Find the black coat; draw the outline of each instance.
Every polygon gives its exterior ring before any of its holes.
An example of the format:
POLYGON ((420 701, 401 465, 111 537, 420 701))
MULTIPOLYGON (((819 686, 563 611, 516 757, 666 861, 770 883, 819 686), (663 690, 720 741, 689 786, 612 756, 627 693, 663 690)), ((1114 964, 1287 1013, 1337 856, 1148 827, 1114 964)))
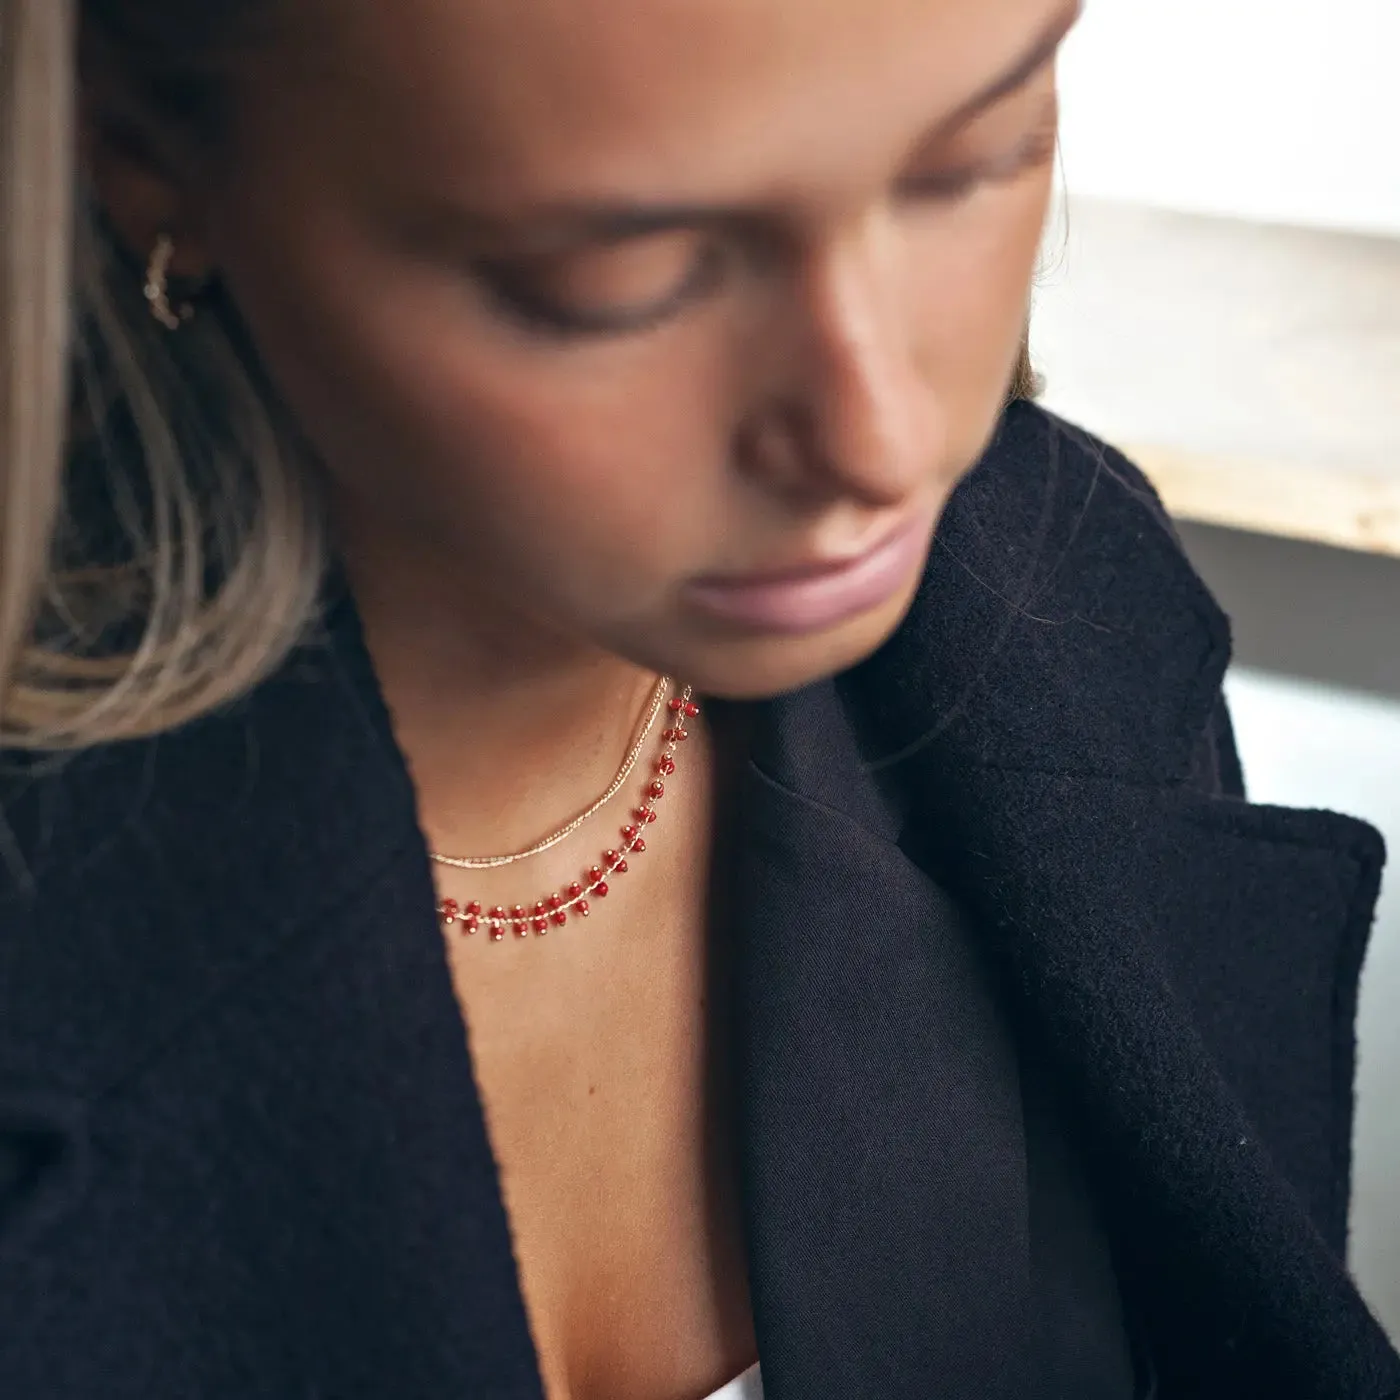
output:
MULTIPOLYGON (((1150 1333, 1164 1397, 1385 1398, 1400 1391, 1400 1365, 1344 1272, 1356 990, 1384 853, 1375 832, 1345 817, 1247 806, 1221 695, 1228 631, 1142 480, 1124 460, 1035 409, 1018 405, 948 511, 917 605, 893 642, 856 672, 761 707, 733 835, 742 1174, 757 1327, 770 1400, 867 1400, 955 1393, 928 1319, 960 1316, 973 1336, 992 1312, 986 1279, 1015 1282, 967 1218, 999 1198, 963 1153, 983 1109, 957 1092, 956 1006, 939 1007, 928 930, 938 887, 951 892, 975 926, 1021 1040, 1053 1072, 1113 1237, 1125 1296, 1150 1333)), ((0 885, 0 1395, 7 1400, 459 1400, 540 1395, 501 1199, 443 951, 413 795, 349 603, 339 603, 325 633, 244 703, 160 740, 93 751, 49 772, 12 761, 4 798, 11 829, 0 885)))

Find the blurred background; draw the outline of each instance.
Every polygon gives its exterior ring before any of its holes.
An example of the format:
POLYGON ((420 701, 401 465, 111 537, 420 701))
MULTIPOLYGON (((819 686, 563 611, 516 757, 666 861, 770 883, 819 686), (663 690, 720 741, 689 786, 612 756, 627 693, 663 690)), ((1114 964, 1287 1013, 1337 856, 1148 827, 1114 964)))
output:
POLYGON ((1179 521, 1190 553, 1234 620, 1237 663, 1228 681, 1251 798, 1258 801, 1341 810, 1366 817, 1386 834, 1393 859, 1363 986, 1352 1239, 1353 1270, 1380 1317, 1400 1338, 1400 79, 1400 2, 1385 0, 1092 0, 1063 60, 1063 199, 1048 240, 1033 326, 1034 359, 1047 378, 1046 405, 1123 447, 1150 475, 1179 521))

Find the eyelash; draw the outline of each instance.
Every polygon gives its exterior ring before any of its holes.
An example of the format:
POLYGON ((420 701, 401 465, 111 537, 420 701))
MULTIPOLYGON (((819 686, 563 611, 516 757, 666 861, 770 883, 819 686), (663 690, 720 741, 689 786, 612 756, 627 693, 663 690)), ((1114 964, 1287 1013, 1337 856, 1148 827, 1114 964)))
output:
POLYGON ((512 320, 529 330, 557 339, 594 339, 644 331, 664 322, 690 302, 703 296, 720 280, 724 256, 717 244, 710 244, 676 292, 662 301, 634 312, 586 314, 567 311, 532 292, 505 268, 484 269, 480 274, 493 303, 512 320))
POLYGON ((946 175, 908 181, 904 188, 913 199, 934 199, 942 203, 955 204, 966 200, 983 188, 1010 183, 1024 173, 1039 168, 1053 158, 1057 151, 1058 129, 1053 127, 1035 132, 1004 160, 990 167, 973 168, 946 175))
MULTIPOLYGON (((698 301, 722 280, 725 255, 717 244, 710 244, 680 288, 664 300, 637 312, 589 315, 566 311, 535 294, 507 269, 499 266, 480 269, 479 276, 497 310, 529 332, 558 341, 594 340, 644 332, 666 322, 693 301, 698 301)), ((1054 156, 1058 146, 1055 129, 1036 132, 1005 160, 992 167, 973 168, 948 175, 906 182, 900 192, 905 201, 933 201, 945 206, 964 203, 984 188, 1011 183, 1022 174, 1039 167, 1054 156)))

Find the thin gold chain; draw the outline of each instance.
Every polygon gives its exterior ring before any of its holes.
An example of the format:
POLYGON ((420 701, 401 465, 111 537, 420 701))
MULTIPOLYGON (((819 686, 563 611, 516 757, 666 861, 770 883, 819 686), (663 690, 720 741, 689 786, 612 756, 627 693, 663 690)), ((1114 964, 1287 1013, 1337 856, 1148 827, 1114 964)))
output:
POLYGON ((672 682, 670 677, 661 676, 653 691, 651 701, 635 740, 611 784, 594 803, 557 831, 528 848, 511 854, 478 858, 449 856, 435 852, 430 852, 431 860, 437 864, 464 870, 498 869, 540 855, 563 842, 616 797, 631 775, 661 712, 672 682))

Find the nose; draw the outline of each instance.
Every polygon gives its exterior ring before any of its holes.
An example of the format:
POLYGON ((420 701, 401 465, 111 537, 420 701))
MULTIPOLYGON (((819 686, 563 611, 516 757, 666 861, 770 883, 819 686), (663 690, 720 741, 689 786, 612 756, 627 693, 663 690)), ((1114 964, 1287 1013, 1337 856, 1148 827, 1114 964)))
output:
POLYGON ((777 351, 770 375, 761 375, 767 392, 740 427, 737 456, 742 470, 759 484, 793 504, 817 506, 840 502, 877 510, 904 504, 939 462, 942 427, 936 387, 919 357, 918 319, 909 303, 906 250, 887 212, 870 216, 806 251, 774 306, 771 342, 777 351))

